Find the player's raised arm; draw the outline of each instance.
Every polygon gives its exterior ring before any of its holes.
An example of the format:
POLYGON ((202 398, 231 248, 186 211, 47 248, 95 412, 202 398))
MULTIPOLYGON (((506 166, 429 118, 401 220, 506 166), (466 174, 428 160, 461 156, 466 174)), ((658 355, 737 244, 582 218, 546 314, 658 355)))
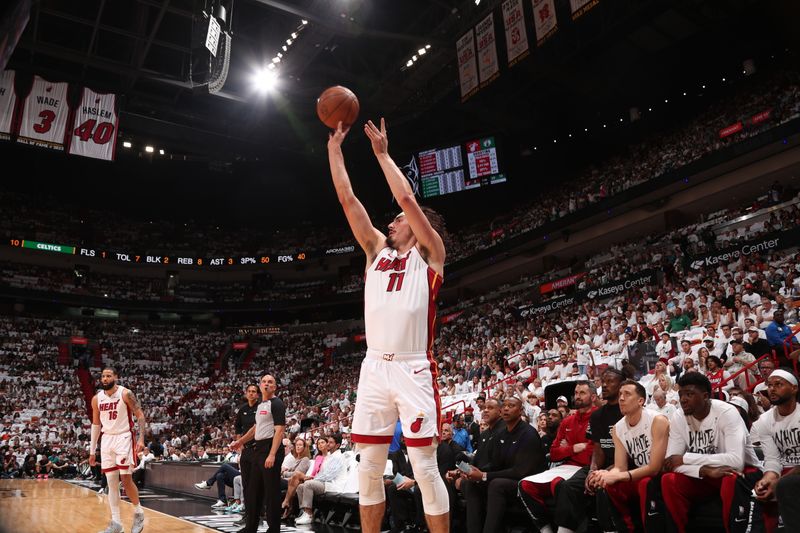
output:
POLYGON ((367 262, 371 263, 384 245, 386 238, 384 234, 374 227, 364 207, 355 195, 345 166, 341 145, 349 129, 343 129, 340 121, 335 132, 329 134, 328 149, 329 160, 332 177, 339 201, 343 208, 347 219, 354 236, 367 256, 367 262))
POLYGON ((421 209, 405 176, 388 154, 388 138, 386 129, 385 120, 381 117, 381 126, 379 130, 370 119, 365 125, 364 129, 371 142, 373 150, 383 171, 392 193, 406 217, 413 233, 419 244, 423 256, 429 265, 440 274, 442 274, 445 257, 445 249, 443 241, 421 209))

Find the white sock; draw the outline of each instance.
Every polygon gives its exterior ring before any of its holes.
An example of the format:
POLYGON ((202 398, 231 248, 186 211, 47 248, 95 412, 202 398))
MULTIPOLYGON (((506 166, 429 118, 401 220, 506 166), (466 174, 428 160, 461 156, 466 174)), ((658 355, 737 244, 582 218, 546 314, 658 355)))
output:
POLYGON ((550 525, 549 524, 541 527, 540 528, 540 533, 553 533, 553 531, 550 525))
POLYGON ((135 513, 136 512, 143 512, 143 510, 140 503, 134 506, 135 513))
POLYGON ((120 483, 119 474, 116 470, 106 474, 108 486, 108 494, 109 504, 111 511, 113 522, 121 523, 120 512, 120 492, 119 487, 120 483))
POLYGON ((557 533, 575 533, 573 530, 563 527, 559 527, 557 533))

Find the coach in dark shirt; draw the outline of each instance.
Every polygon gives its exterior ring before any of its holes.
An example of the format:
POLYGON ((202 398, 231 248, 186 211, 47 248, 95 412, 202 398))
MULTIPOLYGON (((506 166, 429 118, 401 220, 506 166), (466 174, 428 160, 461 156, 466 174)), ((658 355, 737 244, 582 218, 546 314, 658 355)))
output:
POLYGON ((545 457, 539 436, 534 428, 522 420, 523 408, 522 400, 513 396, 504 400, 502 407, 502 416, 505 426, 494 438, 494 444, 491 451, 491 463, 485 472, 474 466, 469 474, 463 474, 464 480, 462 487, 467 503, 467 533, 493 533, 502 530, 504 517, 508 504, 517 499, 517 485, 522 478, 541 472, 545 467, 545 457))
POLYGON ((501 410, 501 405, 494 397, 486 400, 482 414, 482 420, 488 425, 488 429, 481 433, 476 442, 476 451, 471 462, 474 466, 483 471, 487 471, 491 469, 491 465, 495 441, 497 436, 505 427, 505 423, 502 417, 501 410))
MULTIPOLYGON (((261 394, 258 385, 253 383, 246 386, 245 391, 246 402, 239 406, 236 413, 235 422, 235 430, 237 439, 246 434, 255 424, 255 416, 261 394)), ((251 440, 244 444, 240 458, 239 465, 242 478, 243 490, 247 490, 248 481, 250 476, 248 475, 255 467, 255 440, 251 440)), ((246 523, 246 514, 235 524, 242 525, 246 523)))

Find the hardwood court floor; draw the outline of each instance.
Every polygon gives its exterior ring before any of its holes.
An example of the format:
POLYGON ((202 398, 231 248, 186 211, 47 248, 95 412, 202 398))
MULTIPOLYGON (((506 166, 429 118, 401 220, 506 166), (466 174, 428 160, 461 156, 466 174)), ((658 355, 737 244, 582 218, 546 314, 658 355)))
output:
MULTIPOLYGON (((78 486, 59 480, 0 480, 0 533, 94 533, 104 530, 110 519, 110 512, 107 501, 107 496, 98 494, 90 489, 78 486)), ((144 532, 207 533, 214 533, 214 530, 149 509, 144 507, 145 519, 144 532)), ((133 518, 133 506, 125 501, 120 502, 122 523, 125 531, 129 533, 133 518)))

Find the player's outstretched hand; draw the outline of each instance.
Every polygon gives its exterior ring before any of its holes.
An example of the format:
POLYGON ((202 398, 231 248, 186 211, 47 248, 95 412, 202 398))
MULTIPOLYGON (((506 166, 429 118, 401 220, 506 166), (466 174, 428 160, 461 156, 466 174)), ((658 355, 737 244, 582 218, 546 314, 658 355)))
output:
POLYGON ((376 156, 384 155, 388 153, 388 137, 386 129, 385 119, 381 118, 380 122, 381 126, 379 130, 372 121, 368 120, 364 127, 364 131, 370 140, 373 150, 376 156))
POLYGON ((329 134, 328 148, 330 149, 336 147, 336 148, 340 147, 346 136, 349 131, 349 127, 344 129, 341 121, 339 121, 336 130, 330 133, 329 134))

